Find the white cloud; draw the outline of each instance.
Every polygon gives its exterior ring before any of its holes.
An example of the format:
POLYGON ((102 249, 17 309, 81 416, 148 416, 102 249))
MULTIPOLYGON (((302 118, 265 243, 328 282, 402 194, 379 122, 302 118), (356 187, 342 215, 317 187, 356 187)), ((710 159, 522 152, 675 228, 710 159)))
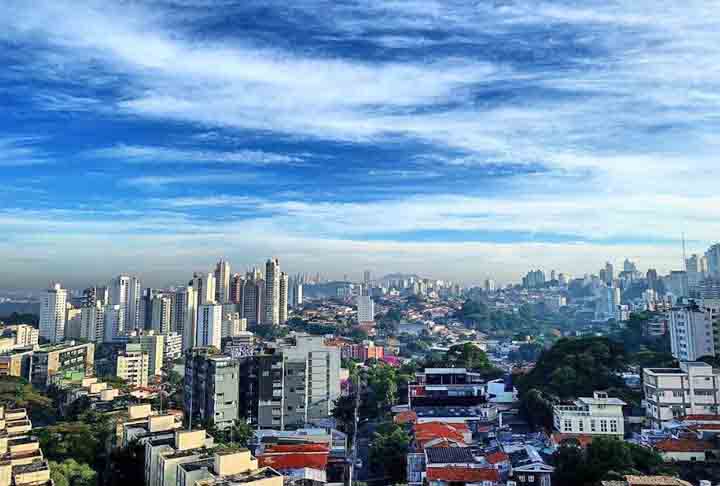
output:
POLYGON ((111 159, 116 159, 131 162, 156 163, 210 163, 251 165, 258 166, 278 164, 301 164, 303 159, 297 156, 280 154, 254 150, 224 151, 214 151, 186 150, 167 147, 119 144, 111 147, 96 149, 86 152, 84 156, 111 159))

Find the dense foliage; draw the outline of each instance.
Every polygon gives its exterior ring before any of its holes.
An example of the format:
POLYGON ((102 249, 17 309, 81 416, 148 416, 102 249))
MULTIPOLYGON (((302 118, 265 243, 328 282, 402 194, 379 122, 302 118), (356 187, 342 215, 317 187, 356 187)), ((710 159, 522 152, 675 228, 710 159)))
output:
POLYGON ((380 475, 384 478, 383 484, 396 484, 405 482, 406 474, 407 455, 410 443, 410 436, 398 425, 389 422, 380 425, 375 433, 370 451, 370 465, 373 471, 380 475))
POLYGON ((663 465, 662 459, 657 453, 650 449, 612 438, 597 438, 584 450, 573 444, 563 444, 554 454, 553 459, 556 469, 553 479, 553 484, 557 486, 579 486, 596 484, 601 480, 619 479, 626 474, 655 474, 660 473, 663 465))

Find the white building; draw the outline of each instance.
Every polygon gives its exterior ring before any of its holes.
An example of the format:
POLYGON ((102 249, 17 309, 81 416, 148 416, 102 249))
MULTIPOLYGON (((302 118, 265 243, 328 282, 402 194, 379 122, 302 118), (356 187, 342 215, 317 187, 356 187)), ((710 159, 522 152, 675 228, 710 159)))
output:
POLYGON ((247 319, 241 318, 239 313, 235 312, 236 313, 225 313, 223 318, 221 336, 223 338, 236 336, 247 330, 247 319))
POLYGON ((572 406, 557 405, 553 407, 553 417, 555 429, 562 434, 577 434, 597 436, 615 436, 620 438, 624 437, 624 428, 623 407, 627 404, 620 399, 608 397, 605 392, 594 392, 592 398, 586 397, 578 398, 572 406))
POLYGON ((171 297, 162 295, 155 295, 152 300, 152 306, 151 329, 158 334, 167 334, 171 332, 171 321, 173 305, 171 297))
POLYGON ((720 371, 713 370, 712 366, 702 362, 682 362, 679 368, 644 368, 643 373, 644 393, 646 404, 646 415, 651 421, 654 427, 661 428, 668 425, 674 420, 689 415, 698 415, 717 414, 720 401, 720 371))
POLYGON ((39 336, 53 343, 59 342, 64 339, 66 320, 67 290, 62 288, 61 284, 55 282, 52 287, 46 290, 42 298, 40 311, 39 332, 39 336))
POLYGON ((715 356, 715 350, 713 332, 713 317, 711 312, 696 305, 673 308, 670 313, 669 328, 671 340, 671 347, 672 355, 680 361, 694 361, 704 356, 715 356))
POLYGON ((273 258, 266 261, 265 283, 264 306, 264 311, 263 324, 268 325, 278 325, 280 322, 280 286, 281 274, 279 262, 277 258, 273 258))
POLYGON ((199 273, 195 272, 192 281, 192 286, 197 296, 197 306, 215 302, 215 288, 216 290, 215 274, 211 272, 209 273, 199 273))
POLYGON ((143 327, 140 321, 140 309, 142 289, 140 280, 132 276, 122 274, 114 279, 110 284, 110 304, 122 306, 122 321, 120 327, 124 330, 129 330, 143 327))
POLYGON ((357 308, 358 306, 357 317, 358 323, 369 323, 374 322, 375 311, 374 310, 374 302, 370 296, 365 295, 361 295, 357 297, 357 308))
POLYGON ((164 344, 164 360, 167 362, 171 362, 176 360, 182 357, 182 353, 183 349, 182 346, 183 340, 182 336, 178 333, 172 333, 165 335, 164 344))
POLYGON ((214 300, 219 303, 226 303, 230 301, 229 299, 230 283, 231 271, 229 262, 221 259, 216 265, 214 276, 215 278, 215 295, 214 300))
POLYGON ((196 326, 197 320, 197 293, 193 286, 189 286, 177 290, 173 296, 174 303, 173 308, 173 330, 182 336, 182 349, 186 350, 193 347, 197 328, 196 326))
POLYGON ((103 337, 103 342, 111 342, 115 341, 124 334, 125 330, 124 325, 125 320, 124 317, 124 308, 120 305, 115 304, 105 305, 104 314, 103 337))
POLYGON ((289 306, 292 308, 296 308, 302 306, 303 298, 303 285, 300 281, 296 279, 290 284, 289 291, 289 306))
POLYGON ((288 302, 289 304, 288 295, 289 279, 286 273, 282 272, 280 277, 279 294, 279 322, 282 324, 286 323, 288 319, 288 302))
POLYGON ((104 337, 105 306, 102 301, 96 301, 90 305, 81 308, 80 340, 81 339, 92 342, 102 342, 104 337))
POLYGON ((222 328, 222 305, 213 303, 200 305, 198 312, 197 334, 195 341, 195 347, 201 347, 212 346, 221 349, 222 328))

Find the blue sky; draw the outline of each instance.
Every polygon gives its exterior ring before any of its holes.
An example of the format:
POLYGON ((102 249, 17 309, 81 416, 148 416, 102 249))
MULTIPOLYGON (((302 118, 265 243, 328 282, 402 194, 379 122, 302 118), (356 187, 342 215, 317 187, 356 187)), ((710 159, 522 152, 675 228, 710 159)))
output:
POLYGON ((582 274, 628 256, 663 270, 680 267, 679 234, 688 233, 691 250, 700 251, 720 235, 720 198, 717 191, 720 99, 720 2, 637 0, 550 2, 518 0, 485 1, 381 0, 300 1, 162 0, 99 2, 87 0, 5 1, 0 19, 0 255, 0 287, 40 287, 53 278, 78 286, 123 271, 137 272, 154 285, 180 280, 225 255, 239 271, 273 254, 291 271, 320 271, 335 277, 369 268, 376 272, 412 271, 471 283, 492 275, 502 281, 516 279, 531 266, 582 274))

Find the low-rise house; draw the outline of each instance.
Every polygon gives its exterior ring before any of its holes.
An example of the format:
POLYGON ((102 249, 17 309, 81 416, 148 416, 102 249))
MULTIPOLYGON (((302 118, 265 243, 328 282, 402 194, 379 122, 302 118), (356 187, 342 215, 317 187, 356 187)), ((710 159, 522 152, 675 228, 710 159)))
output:
POLYGON ((508 485, 512 484, 514 486, 551 486, 551 480, 554 468, 546 463, 535 447, 529 445, 525 445, 518 448, 506 450, 511 464, 509 474, 508 485))
POLYGON ((666 462, 705 462, 707 454, 712 452, 716 447, 712 443, 692 438, 670 438, 654 444, 655 449, 666 462))
POLYGON ((627 404, 618 398, 612 398, 603 392, 594 392, 593 397, 582 397, 577 399, 573 405, 557 405, 553 407, 553 423, 558 434, 554 434, 554 440, 559 443, 568 438, 573 438, 586 443, 585 438, 591 439, 597 436, 623 438, 624 434, 624 424, 623 407, 627 404))

